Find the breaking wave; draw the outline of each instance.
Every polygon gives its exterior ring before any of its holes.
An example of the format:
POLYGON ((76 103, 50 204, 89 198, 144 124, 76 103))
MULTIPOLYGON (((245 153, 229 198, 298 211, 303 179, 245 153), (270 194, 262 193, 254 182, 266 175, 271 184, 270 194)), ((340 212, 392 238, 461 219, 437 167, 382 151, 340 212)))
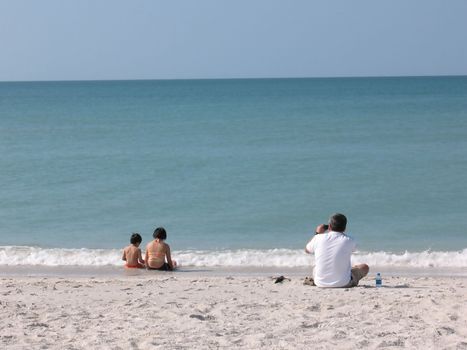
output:
MULTIPOLYGON (((181 266, 208 267, 306 267, 313 263, 313 256, 305 254, 303 250, 285 249, 267 249, 261 250, 245 249, 237 250, 219 250, 215 251, 201 250, 194 250, 174 251, 173 256, 181 266)), ((0 266, 17 266, 24 265, 47 266, 121 266, 123 263, 121 259, 121 250, 115 249, 83 249, 45 248, 22 246, 0 246, 0 266)), ((377 252, 356 252, 351 259, 353 263, 366 263, 371 266, 392 267, 442 268, 440 267, 459 268, 467 267, 467 248, 459 251, 431 251, 394 253, 381 251, 377 252)))

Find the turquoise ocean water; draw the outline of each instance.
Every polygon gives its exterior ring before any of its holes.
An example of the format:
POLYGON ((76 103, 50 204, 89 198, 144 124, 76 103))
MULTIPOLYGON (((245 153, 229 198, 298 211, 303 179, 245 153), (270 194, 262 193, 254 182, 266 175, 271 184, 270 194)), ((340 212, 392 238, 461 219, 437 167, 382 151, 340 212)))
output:
POLYGON ((174 253, 184 257, 188 265, 248 264, 247 252, 253 252, 259 264, 290 264, 290 258, 302 265, 302 250, 317 224, 324 222, 332 212, 342 212, 349 217, 348 231, 358 240, 362 254, 391 263, 400 258, 408 264, 438 264, 442 261, 456 261, 455 266, 467 266, 467 77, 421 77, 416 78, 273 79, 223 80, 48 82, 0 83, 0 264, 11 264, 12 256, 19 257, 17 263, 42 264, 52 256, 58 264, 76 259, 94 264, 113 263, 116 250, 127 244, 131 232, 140 232, 146 244, 156 226, 165 226, 174 253))

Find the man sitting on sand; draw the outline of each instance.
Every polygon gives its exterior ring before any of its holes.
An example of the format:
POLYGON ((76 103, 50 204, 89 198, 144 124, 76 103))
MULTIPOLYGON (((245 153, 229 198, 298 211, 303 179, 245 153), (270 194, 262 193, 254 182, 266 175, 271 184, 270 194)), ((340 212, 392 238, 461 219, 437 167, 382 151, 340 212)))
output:
POLYGON ((343 214, 336 213, 330 217, 328 225, 321 224, 317 226, 315 236, 306 244, 305 253, 315 253, 315 267, 313 273, 313 278, 307 278, 304 283, 324 287, 353 287, 358 285, 359 280, 366 276, 369 271, 369 265, 362 264, 351 267, 351 254, 357 248, 354 239, 344 233, 346 228, 347 220, 343 214))

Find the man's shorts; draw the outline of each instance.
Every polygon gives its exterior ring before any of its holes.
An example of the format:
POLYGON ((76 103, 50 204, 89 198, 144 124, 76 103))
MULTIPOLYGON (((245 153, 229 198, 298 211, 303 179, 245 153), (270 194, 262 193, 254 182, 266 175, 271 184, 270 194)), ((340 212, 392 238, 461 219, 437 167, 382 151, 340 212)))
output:
MULTIPOLYGON (((364 269, 355 266, 351 268, 351 278, 350 282, 346 285, 341 288, 348 288, 357 286, 360 280, 366 276, 364 269)), ((306 277, 304 281, 304 285, 316 286, 312 277, 306 277)))

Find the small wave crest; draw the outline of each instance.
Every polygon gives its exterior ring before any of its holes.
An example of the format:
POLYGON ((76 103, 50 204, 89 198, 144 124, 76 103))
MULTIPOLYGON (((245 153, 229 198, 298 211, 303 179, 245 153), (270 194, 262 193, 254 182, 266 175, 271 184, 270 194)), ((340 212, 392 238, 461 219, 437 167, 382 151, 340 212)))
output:
POLYGON ((122 265, 121 257, 123 253, 119 250, 113 249, 85 249, 45 248, 22 246, 4 246, 0 248, 0 265, 17 266, 23 265, 44 266, 95 266, 118 265, 122 265))
MULTIPOLYGON (((181 266, 208 267, 307 267, 314 263, 313 256, 305 254, 303 250, 283 249, 267 249, 261 250, 242 249, 238 250, 220 250, 216 251, 196 250, 174 251, 173 256, 181 266)), ((0 266, 18 266, 23 265, 46 266, 119 266, 123 265, 121 258, 122 250, 114 249, 89 249, 85 248, 77 249, 29 247, 23 246, 2 246, 0 250, 0 266)), ((456 268, 467 267, 467 248, 460 251, 432 251, 396 253, 386 252, 357 252, 352 257, 352 263, 366 263, 371 266, 392 267, 443 268, 441 267, 456 268)))

